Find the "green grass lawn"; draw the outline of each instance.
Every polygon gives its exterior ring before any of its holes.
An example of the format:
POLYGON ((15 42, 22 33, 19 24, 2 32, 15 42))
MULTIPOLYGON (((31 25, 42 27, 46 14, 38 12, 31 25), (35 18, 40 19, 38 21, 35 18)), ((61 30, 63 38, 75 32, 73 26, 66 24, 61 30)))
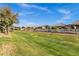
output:
POLYGON ((41 32, 43 33, 39 32, 26 32, 20 31, 16 31, 12 33, 11 33, 10 37, 0 37, 0 55, 11 55, 16 56, 14 55, 19 56, 54 56, 52 55, 57 56, 79 56, 79 36, 77 35, 66 35, 68 34, 64 35, 53 33, 47 33, 41 32))

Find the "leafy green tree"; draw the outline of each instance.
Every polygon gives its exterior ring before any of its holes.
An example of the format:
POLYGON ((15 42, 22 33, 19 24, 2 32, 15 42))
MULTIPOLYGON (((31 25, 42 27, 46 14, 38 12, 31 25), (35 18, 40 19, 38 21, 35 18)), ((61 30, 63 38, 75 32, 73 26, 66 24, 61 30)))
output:
POLYGON ((50 29, 50 26, 47 25, 43 26, 47 29, 50 29))
POLYGON ((12 13, 10 9, 8 8, 4 8, 0 9, 0 21, 3 26, 5 29, 6 34, 10 33, 9 32, 9 27, 11 27, 15 22, 16 24, 18 20, 17 19, 17 14, 12 13))

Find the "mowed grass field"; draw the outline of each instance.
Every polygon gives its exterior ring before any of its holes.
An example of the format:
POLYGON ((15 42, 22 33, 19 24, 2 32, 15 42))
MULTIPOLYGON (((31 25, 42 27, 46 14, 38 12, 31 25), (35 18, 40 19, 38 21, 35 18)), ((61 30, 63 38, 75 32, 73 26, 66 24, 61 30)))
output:
POLYGON ((64 34, 51 33, 37 32, 30 32, 18 31, 14 31, 16 32, 12 32, 11 35, 7 36, 0 37, 0 55, 3 56, 9 56, 7 55, 12 56, 79 56, 79 36, 78 35, 64 34))

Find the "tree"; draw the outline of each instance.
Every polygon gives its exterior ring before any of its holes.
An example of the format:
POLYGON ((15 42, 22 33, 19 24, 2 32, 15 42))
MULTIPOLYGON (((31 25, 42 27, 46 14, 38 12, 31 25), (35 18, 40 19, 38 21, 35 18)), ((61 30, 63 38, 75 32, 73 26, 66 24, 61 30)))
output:
POLYGON ((15 23, 17 23, 17 14, 13 14, 9 8, 3 8, 1 9, 0 10, 0 21, 3 26, 5 29, 6 34, 10 33, 9 32, 9 27, 10 27, 15 23))
POLYGON ((50 29, 50 26, 47 25, 43 26, 47 29, 50 29))

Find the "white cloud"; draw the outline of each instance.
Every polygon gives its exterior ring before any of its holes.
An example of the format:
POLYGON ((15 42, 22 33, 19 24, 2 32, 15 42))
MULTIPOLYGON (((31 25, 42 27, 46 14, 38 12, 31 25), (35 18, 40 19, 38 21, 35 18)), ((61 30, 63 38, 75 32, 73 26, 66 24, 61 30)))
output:
POLYGON ((20 19, 19 23, 17 24, 13 24, 13 26, 20 26, 20 27, 24 26, 29 27, 33 26, 37 26, 38 24, 34 22, 28 21, 25 19, 20 19), (26 21, 23 21, 24 20, 26 21))
POLYGON ((72 12, 70 10, 62 9, 58 9, 58 12, 64 14, 70 14, 72 12))
POLYGON ((19 16, 24 16, 24 14, 23 13, 19 13, 19 16))
POLYGON ((36 24, 33 22, 29 22, 25 25, 30 26, 28 25, 32 26, 36 24))
POLYGON ((66 9, 58 9, 57 11, 62 14, 59 15, 64 15, 59 19, 61 20, 57 20, 56 23, 63 23, 69 20, 70 18, 71 20, 71 15, 72 15, 71 11, 66 9))
POLYGON ((37 26, 39 25, 33 22, 27 22, 26 25, 26 27, 37 26))
POLYGON ((28 8, 33 8, 44 11, 49 13, 53 12, 49 9, 47 8, 49 7, 44 7, 31 4, 18 4, 21 6, 26 8, 30 7, 28 8))
POLYGON ((25 12, 20 12, 19 15, 20 16, 32 15, 36 14, 33 12, 27 12, 23 13, 25 12))
POLYGON ((50 10, 46 7, 36 6, 38 5, 32 5, 32 7, 43 11, 51 12, 51 10, 50 10))
POLYGON ((71 14, 67 14, 69 15, 64 15, 62 18, 62 19, 67 20, 67 19, 71 19, 71 14))
POLYGON ((71 19, 71 15, 73 14, 70 13, 68 14, 64 14, 61 18, 61 19, 56 21, 56 23, 63 23, 71 19))
POLYGON ((71 16, 69 15, 63 15, 65 16, 61 17, 61 19, 56 21, 56 23, 64 23, 64 22, 69 20, 70 18, 71 20, 71 16))
POLYGON ((23 7, 30 7, 30 5, 29 4, 21 3, 22 4, 17 4, 23 7))

